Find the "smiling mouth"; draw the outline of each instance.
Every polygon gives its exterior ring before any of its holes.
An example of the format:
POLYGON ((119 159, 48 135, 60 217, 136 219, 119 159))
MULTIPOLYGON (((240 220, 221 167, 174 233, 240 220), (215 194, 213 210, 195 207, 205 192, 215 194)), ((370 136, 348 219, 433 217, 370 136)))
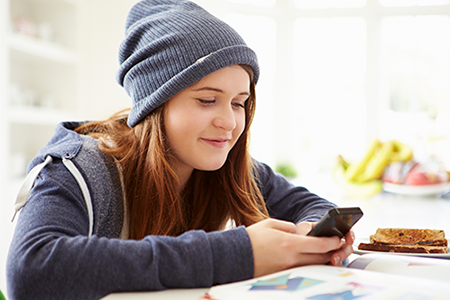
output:
POLYGON ((210 145, 214 146, 215 147, 221 148, 225 147, 230 140, 228 139, 206 139, 202 138, 201 140, 205 142, 210 145))

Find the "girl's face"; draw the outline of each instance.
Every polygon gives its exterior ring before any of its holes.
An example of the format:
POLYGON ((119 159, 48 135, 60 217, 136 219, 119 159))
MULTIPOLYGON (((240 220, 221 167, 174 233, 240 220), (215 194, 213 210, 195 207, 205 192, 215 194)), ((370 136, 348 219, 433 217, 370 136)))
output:
MULTIPOLYGON (((180 176, 189 176, 194 169, 209 171, 216 170, 222 167, 226 160, 228 154, 244 130, 245 124, 245 103, 250 95, 250 79, 248 74, 241 66, 234 65, 219 70, 204 77, 200 81, 178 93, 167 102, 165 108, 165 129, 171 150, 177 161, 177 171, 180 176)), ((187 178, 179 178, 183 181, 187 178)))

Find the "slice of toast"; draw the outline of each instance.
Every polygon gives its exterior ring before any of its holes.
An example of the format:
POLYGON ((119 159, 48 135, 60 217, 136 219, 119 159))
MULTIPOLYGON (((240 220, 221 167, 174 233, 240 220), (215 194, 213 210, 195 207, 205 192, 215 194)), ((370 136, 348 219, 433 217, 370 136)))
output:
POLYGON ((360 243, 358 247, 359 250, 377 251, 384 252, 415 253, 448 253, 448 249, 447 247, 448 243, 443 230, 425 229, 390 228, 378 228, 376 233, 370 236, 370 243, 360 243))
POLYGON ((386 252, 409 253, 448 253, 448 249, 447 246, 434 246, 412 245, 397 245, 366 243, 360 243, 358 247, 359 250, 373 251, 386 252))
POLYGON ((420 245, 447 246, 447 239, 445 238, 445 234, 443 230, 427 229, 418 229, 396 228, 379 228, 374 235, 371 235, 370 238, 371 243, 385 244, 394 245, 420 245))

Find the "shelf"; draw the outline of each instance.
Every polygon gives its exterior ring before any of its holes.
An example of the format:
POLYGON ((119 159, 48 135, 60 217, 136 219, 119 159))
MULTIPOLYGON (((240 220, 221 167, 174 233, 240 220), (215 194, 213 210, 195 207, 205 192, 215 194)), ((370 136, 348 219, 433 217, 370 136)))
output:
POLYGON ((49 140, 54 134, 55 126, 62 121, 74 121, 81 120, 81 110, 78 104, 80 93, 79 75, 81 58, 80 60, 78 33, 80 29, 81 0, 0 0, 0 36, 1 40, 0 47, 0 84, 0 104, 1 118, 0 124, 0 189, 2 193, 13 184, 16 191, 23 179, 26 165, 49 140))
POLYGON ((36 125, 55 125, 62 121, 70 121, 77 120, 76 114, 66 111, 62 110, 52 109, 37 107, 12 107, 8 109, 8 113, 7 117, 10 123, 14 123, 36 125))
POLYGON ((18 34, 10 34, 9 39, 9 44, 11 49, 33 56, 46 59, 52 61, 58 62, 71 65, 75 65, 77 62, 77 57, 74 52, 65 48, 60 45, 29 37, 24 35, 18 34))

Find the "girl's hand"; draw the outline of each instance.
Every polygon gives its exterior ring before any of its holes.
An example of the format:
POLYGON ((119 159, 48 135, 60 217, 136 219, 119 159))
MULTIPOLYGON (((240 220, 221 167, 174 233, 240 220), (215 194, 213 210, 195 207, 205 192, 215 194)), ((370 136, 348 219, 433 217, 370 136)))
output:
POLYGON ((316 264, 323 264, 332 263, 338 266, 351 252, 351 246, 337 237, 311 237, 306 235, 312 227, 314 223, 305 222, 297 225, 293 223, 274 219, 267 219, 247 227, 247 231, 252 245, 254 258, 254 276, 256 277, 298 266, 316 264))
MULTIPOLYGON (((341 241, 341 245, 338 250, 334 251, 331 256, 330 263, 336 266, 342 266, 342 262, 354 251, 352 246, 354 242, 355 238, 354 231, 350 230, 341 241)), ((318 222, 302 222, 296 225, 297 230, 297 234, 302 235, 306 235, 318 222)))

